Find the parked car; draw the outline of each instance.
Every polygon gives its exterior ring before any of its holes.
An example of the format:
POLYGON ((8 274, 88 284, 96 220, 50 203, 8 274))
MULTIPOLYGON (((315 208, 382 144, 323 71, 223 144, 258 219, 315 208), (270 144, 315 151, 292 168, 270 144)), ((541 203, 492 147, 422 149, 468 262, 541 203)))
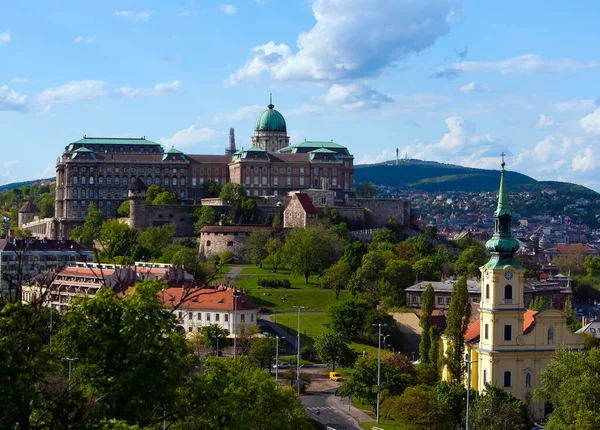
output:
POLYGON ((340 373, 336 372, 330 372, 329 375, 329 379, 335 381, 340 381, 342 380, 342 376, 340 373))
POLYGON ((292 366, 289 363, 285 362, 281 362, 277 365, 278 364, 274 364, 272 367, 273 369, 277 369, 279 365, 279 369, 288 369, 292 366))

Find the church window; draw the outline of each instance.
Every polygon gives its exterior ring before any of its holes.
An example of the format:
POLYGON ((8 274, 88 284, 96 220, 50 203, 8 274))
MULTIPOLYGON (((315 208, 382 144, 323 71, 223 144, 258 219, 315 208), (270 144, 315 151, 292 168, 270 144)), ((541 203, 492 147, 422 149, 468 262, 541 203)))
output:
POLYGON ((484 326, 484 339, 487 340, 488 340, 489 336, 489 326, 490 325, 486 324, 484 326))
POLYGON ((486 284, 485 289, 485 299, 488 300, 490 299, 490 288, 489 284, 486 284))
POLYGON ((505 303, 512 303, 513 297, 513 289, 511 285, 506 285, 504 289, 504 297, 505 303))
POLYGON ((511 387, 512 379, 512 375, 510 371, 505 371, 504 374, 504 382, 503 386, 506 387, 511 387))
POLYGON ((531 369, 526 369, 525 372, 525 387, 532 387, 532 373, 531 369))
POLYGON ((512 325, 505 325, 504 328, 504 340, 507 341, 511 341, 512 339, 512 325))
POLYGON ((553 326, 550 326, 548 330, 548 344, 554 344, 555 330, 553 326))

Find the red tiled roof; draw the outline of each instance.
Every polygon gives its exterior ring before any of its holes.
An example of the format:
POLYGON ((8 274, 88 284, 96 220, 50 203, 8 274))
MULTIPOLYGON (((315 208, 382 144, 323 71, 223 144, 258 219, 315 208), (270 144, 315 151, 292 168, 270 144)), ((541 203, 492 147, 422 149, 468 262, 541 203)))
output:
POLYGON ((307 214, 317 214, 317 211, 312 202, 312 201, 308 195, 304 193, 296 193, 295 195, 298 199, 302 207, 307 214))
POLYGON ((232 158, 231 155, 186 155, 187 158, 196 163, 213 163, 226 164, 230 163, 232 158))
POLYGON ((559 252, 564 253, 571 251, 589 252, 593 250, 590 246, 583 244, 559 244, 554 246, 559 252))
MULTIPOLYGON (((469 325, 465 334, 465 342, 474 342, 479 341, 481 324, 480 323, 480 316, 478 316, 474 319, 473 319, 469 325)), ((537 311, 531 310, 527 310, 524 315, 523 332, 524 334, 528 333, 533 329, 535 321, 535 316, 537 313, 537 311)))
POLYGON ((31 201, 27 201, 21 208, 19 211, 19 213, 39 213, 40 211, 31 201))
POLYGON ((194 309, 227 310, 234 311, 234 293, 241 294, 237 301, 237 310, 253 310, 258 309, 251 299, 233 288, 225 287, 209 288, 205 288, 193 290, 187 290, 177 287, 171 287, 166 290, 159 292, 159 298, 167 307, 174 306, 180 302, 183 295, 187 292, 187 300, 180 308, 181 310, 194 309))

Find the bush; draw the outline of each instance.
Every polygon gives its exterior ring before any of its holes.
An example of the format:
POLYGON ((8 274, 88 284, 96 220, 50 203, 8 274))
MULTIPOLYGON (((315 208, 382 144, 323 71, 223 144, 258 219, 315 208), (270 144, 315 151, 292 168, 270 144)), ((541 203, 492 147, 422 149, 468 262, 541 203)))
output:
POLYGON ((280 280, 278 279, 270 279, 260 278, 258 281, 258 286, 265 288, 276 288, 274 289, 283 288, 287 289, 291 288, 291 284, 289 280, 287 279, 280 280))
POLYGON ((301 359, 312 362, 314 362, 318 361, 318 355, 313 345, 308 345, 301 348, 300 355, 301 359))

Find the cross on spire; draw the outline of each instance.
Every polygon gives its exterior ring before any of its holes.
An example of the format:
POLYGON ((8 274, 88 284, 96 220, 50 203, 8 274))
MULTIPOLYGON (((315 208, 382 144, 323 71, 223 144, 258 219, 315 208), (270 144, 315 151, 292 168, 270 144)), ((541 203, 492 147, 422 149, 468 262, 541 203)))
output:
POLYGON ((501 165, 504 170, 505 164, 505 153, 503 152, 502 151, 501 156, 502 161, 501 164, 501 165))

